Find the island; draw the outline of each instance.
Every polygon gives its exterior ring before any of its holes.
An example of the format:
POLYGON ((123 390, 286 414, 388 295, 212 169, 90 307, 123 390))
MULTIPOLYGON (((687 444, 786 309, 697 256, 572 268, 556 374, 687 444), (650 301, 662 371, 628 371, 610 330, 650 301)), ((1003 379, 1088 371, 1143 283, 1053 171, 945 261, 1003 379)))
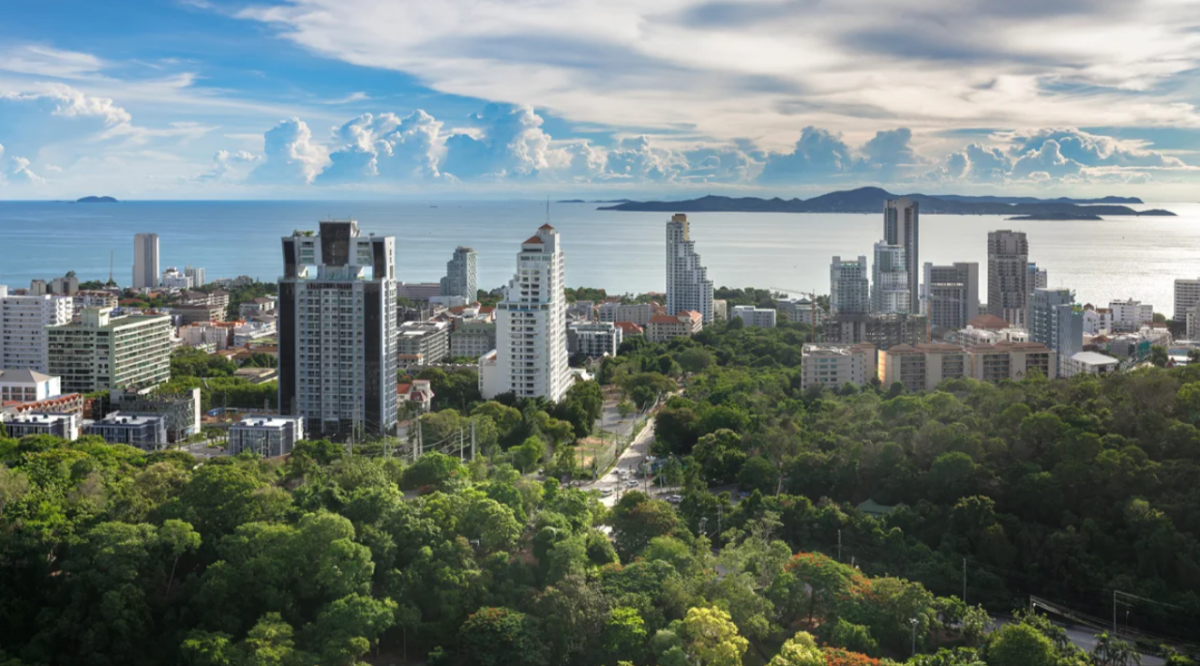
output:
POLYGON ((76 203, 118 203, 118 200, 110 196, 87 196, 76 200, 76 203))
POLYGON ((1098 215, 1082 213, 1077 214, 1073 213, 1047 213, 1045 214, 1036 214, 1015 216, 1006 218, 1007 220, 1020 221, 1047 220, 1073 221, 1078 220, 1084 220, 1099 221, 1104 219, 1098 215))
MULTIPOLYGON (((1138 211, 1123 204, 1112 203, 1114 196, 1095 199, 1038 199, 1030 197, 1001 197, 949 195, 897 194, 875 187, 864 187, 851 190, 833 192, 808 199, 794 199, 747 197, 734 197, 710 195, 695 199, 676 201, 632 201, 598 208, 611 211, 641 211, 687 213, 694 212, 774 212, 797 213, 875 213, 881 210, 884 200, 906 197, 918 202, 922 213, 931 214, 1029 216, 1067 219, 1059 216, 1086 216, 1078 219, 1089 219, 1093 216, 1175 216, 1173 212, 1159 209, 1138 211)), ((1140 203, 1141 199, 1127 198, 1126 203, 1140 203)))

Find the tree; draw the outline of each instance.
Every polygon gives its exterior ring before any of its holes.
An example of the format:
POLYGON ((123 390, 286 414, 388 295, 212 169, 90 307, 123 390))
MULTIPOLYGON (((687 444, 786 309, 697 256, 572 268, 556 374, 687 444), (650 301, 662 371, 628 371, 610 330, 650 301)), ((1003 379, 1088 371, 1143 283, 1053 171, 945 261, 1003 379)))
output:
POLYGON ((647 633, 644 620, 635 608, 619 607, 612 610, 604 627, 603 647, 606 663, 617 661, 640 661, 645 652, 647 633))
POLYGON ((544 663, 543 646, 538 640, 531 622, 524 613, 502 607, 484 607, 469 616, 459 632, 459 640, 470 663, 482 666, 538 666, 544 663))
POLYGON ((706 369, 713 363, 713 355, 708 351, 701 347, 690 347, 676 354, 675 359, 684 372, 694 374, 699 373, 706 369))
POLYGON ((415 464, 405 470, 403 477, 403 484, 406 489, 428 488, 433 489, 444 489, 450 481, 463 475, 463 469, 458 459, 438 452, 434 451, 422 455, 415 464))
POLYGON ((626 399, 623 399, 618 403, 617 408, 618 414, 621 419, 626 419, 633 414, 636 409, 632 402, 626 399))
POLYGON ((749 646, 749 642, 738 634, 738 630, 727 612, 714 607, 699 607, 690 609, 683 621, 683 632, 687 638, 686 652, 697 666, 741 666, 742 658, 749 646))
POLYGON ((806 632, 798 632, 794 637, 785 641, 778 654, 770 660, 768 666, 825 666, 826 662, 824 654, 817 645, 812 635, 806 632))
POLYGON ((1050 639, 1027 624, 1007 624, 991 634, 986 649, 986 658, 988 666, 1053 666, 1057 660, 1055 648, 1050 639))
POLYGON ((675 533, 678 528, 678 521, 674 509, 668 504, 660 500, 653 500, 639 490, 625 493, 613 508, 609 519, 612 526, 618 553, 627 561, 641 553, 655 537, 669 536, 675 533))
POLYGON ((532 436, 526 439, 523 444, 513 450, 513 460, 515 466, 523 472, 527 473, 533 469, 541 462, 545 455, 546 451, 546 444, 540 437, 532 436))
POLYGON ((1097 642, 1091 653, 1092 658, 1096 666, 1128 666, 1132 664, 1141 665, 1141 655, 1132 644, 1114 637, 1105 632, 1096 636, 1097 642))

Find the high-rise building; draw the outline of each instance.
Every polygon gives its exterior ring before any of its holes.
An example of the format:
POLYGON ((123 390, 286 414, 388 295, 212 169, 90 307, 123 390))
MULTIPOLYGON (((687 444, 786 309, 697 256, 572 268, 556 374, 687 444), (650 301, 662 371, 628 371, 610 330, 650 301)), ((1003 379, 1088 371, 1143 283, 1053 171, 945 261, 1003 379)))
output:
POLYGON ((572 380, 568 359, 565 286, 565 260, 558 232, 546 223, 538 229, 535 235, 524 241, 517 256, 517 269, 506 290, 506 296, 497 306, 497 346, 494 362, 480 363, 480 387, 485 400, 510 391, 520 398, 540 397, 556 402, 563 398, 572 380))
POLYGON ((384 435, 394 433, 397 422, 396 376, 398 367, 394 236, 361 235, 356 221, 320 221, 319 233, 299 232, 282 239, 284 273, 279 282, 278 312, 280 413, 305 417, 305 432, 317 436, 349 437, 369 433, 384 435))
POLYGON ((131 287, 135 289, 154 288, 158 286, 159 272, 159 239, 156 233, 139 233, 134 236, 134 261, 131 287))
POLYGON ((1136 331, 1144 325, 1152 323, 1154 318, 1153 306, 1130 298, 1126 300, 1118 300, 1110 301, 1109 306, 1112 321, 1111 330, 1117 332, 1125 332, 1136 331))
POLYGON ((831 265, 831 287, 830 307, 832 315, 865 313, 870 311, 870 282, 867 270, 867 261, 865 256, 859 256, 857 261, 844 261, 838 256, 834 256, 831 265))
POLYGON ((707 278, 707 271, 695 249, 695 242, 690 239, 689 223, 685 214, 675 214, 666 226, 666 312, 671 315, 684 311, 695 311, 701 313, 705 325, 714 322, 713 295, 713 282, 707 278))
POLYGON ((467 304, 473 302, 477 299, 477 254, 474 249, 469 247, 460 246, 456 248, 452 258, 447 264, 447 275, 440 280, 440 296, 460 296, 466 299, 467 304))
POLYGON ((1028 267, 1027 288, 1031 296, 1033 291, 1039 288, 1048 288, 1048 274, 1047 270, 1043 268, 1039 268, 1035 262, 1029 262, 1028 267))
POLYGON ((42 373, 48 373, 48 346, 47 327, 65 324, 71 321, 73 309, 73 299, 69 297, 45 295, 32 296, 26 295, 8 295, 8 286, 0 285, 0 369, 17 370, 30 370, 42 373))
POLYGON ((1025 321, 1028 299, 1033 290, 1029 286, 1028 244, 1025 233, 1008 230, 997 230, 988 233, 988 294, 987 305, 988 313, 998 317, 1015 327, 1026 327, 1025 321))
POLYGON ((909 299, 909 305, 906 312, 920 313, 919 281, 920 277, 919 248, 919 203, 905 197, 885 202, 884 242, 888 245, 903 247, 909 299))
POLYGON ((869 344, 880 350, 886 350, 896 344, 919 344, 929 342, 929 329, 927 317, 910 314, 851 313, 834 316, 823 324, 822 335, 824 342, 846 344, 869 344))
POLYGON ((872 313, 910 313, 910 285, 904 247, 900 245, 892 245, 882 240, 874 245, 874 263, 872 269, 873 278, 871 288, 872 313))
POLYGON ((160 284, 163 289, 180 290, 182 291, 190 289, 194 286, 192 277, 180 272, 176 267, 170 267, 162 273, 160 284))
POLYGON ((198 288, 204 286, 205 282, 205 268, 194 267, 187 265, 184 271, 185 276, 191 278, 193 288, 198 288))
POLYGON ((951 265, 937 265, 927 262, 924 266, 924 312, 929 318, 932 327, 955 331, 965 328, 969 321, 979 315, 979 290, 978 281, 979 265, 973 262, 957 262, 951 265))
POLYGON ((1044 344, 1056 353, 1058 358, 1058 375, 1069 376, 1071 371, 1069 363, 1074 354, 1082 351, 1083 319, 1083 308, 1074 302, 1074 293, 1067 289, 1035 289, 1028 305, 1028 329, 1030 342, 1044 344))
POLYGON ((1185 323, 1188 311, 1200 304, 1200 278, 1196 279, 1175 279, 1174 284, 1174 300, 1173 321, 1180 323, 1185 323))
POLYGON ((89 393, 97 391, 130 388, 151 388, 170 380, 170 363, 172 328, 170 316, 164 315, 136 315, 113 318, 109 308, 84 308, 78 321, 48 328, 48 373, 61 377, 63 391, 67 393, 89 393))

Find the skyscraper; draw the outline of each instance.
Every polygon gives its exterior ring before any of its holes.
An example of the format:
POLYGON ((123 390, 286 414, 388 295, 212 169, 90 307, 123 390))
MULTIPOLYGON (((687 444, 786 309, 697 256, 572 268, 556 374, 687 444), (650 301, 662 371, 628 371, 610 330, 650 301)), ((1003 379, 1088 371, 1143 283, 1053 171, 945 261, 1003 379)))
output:
POLYGON ((447 275, 440 280, 440 296, 460 296, 466 299, 469 304, 477 299, 477 275, 476 271, 477 255, 474 249, 469 247, 460 246, 456 248, 452 258, 447 264, 447 275))
POLYGON ((701 314, 705 325, 713 323, 713 282, 707 278, 706 268, 700 263, 701 257, 696 253, 694 241, 690 240, 689 223, 685 214, 675 214, 666 226, 666 272, 667 314, 674 315, 684 311, 695 311, 701 314))
POLYGON ((136 289, 149 288, 154 288, 158 286, 159 271, 159 240, 156 233, 140 233, 135 235, 134 242, 134 260, 132 280, 132 288, 136 289))
POLYGON ((355 221, 320 221, 319 233, 299 232, 282 239, 284 274, 279 283, 278 321, 279 353, 279 413, 305 417, 305 431, 316 436, 346 437, 368 433, 383 435, 394 433, 397 420, 396 376, 398 367, 394 236, 362 236, 355 221))
POLYGON ((830 307, 832 315, 859 313, 867 313, 870 309, 870 284, 867 272, 867 261, 865 256, 859 256, 857 261, 844 261, 838 256, 834 256, 831 265, 831 287, 830 307))
POLYGON ((872 312, 881 313, 909 313, 911 302, 906 260, 904 246, 892 245, 882 241, 874 245, 874 262, 872 270, 873 282, 871 289, 872 312))
POLYGON ((1046 269, 1040 269, 1035 262, 1029 262, 1028 267, 1027 288, 1030 295, 1038 288, 1048 288, 1048 273, 1046 269))
POLYGON ((920 273, 921 265, 919 261, 919 203, 905 197, 885 202, 884 240, 887 245, 903 246, 905 258, 905 268, 909 298, 908 312, 916 314, 920 312, 920 273))
POLYGON ((47 327, 63 325, 71 321, 74 300, 69 297, 46 295, 8 295, 8 286, 0 285, 0 369, 17 370, 26 369, 44 373, 48 372, 47 341, 47 327))
POLYGON ((480 387, 485 400, 510 391, 520 398, 541 397, 551 401, 561 401, 573 379, 568 364, 565 286, 565 261, 558 232, 546 223, 534 235, 523 242, 517 257, 517 270, 507 287, 505 299, 497 305, 497 348, 480 360, 480 387))
POLYGON ((1082 350, 1083 314, 1082 307, 1074 303, 1075 294, 1068 289, 1052 289, 1040 288, 1035 290, 1028 303, 1028 329, 1030 341, 1044 344, 1056 352, 1058 356, 1058 375, 1068 377, 1071 373, 1071 357, 1082 350))
POLYGON ((951 330, 964 329, 969 321, 979 315, 979 305, 978 264, 973 262, 957 262, 952 265, 937 266, 928 262, 924 264, 924 292, 925 314, 929 317, 931 326, 951 330))
POLYGON ((1029 286, 1028 244, 1025 233, 1008 230, 997 230, 988 233, 988 292, 987 307, 988 313, 1003 319, 1014 327, 1026 327, 1026 315, 1028 296, 1033 290, 1029 286))

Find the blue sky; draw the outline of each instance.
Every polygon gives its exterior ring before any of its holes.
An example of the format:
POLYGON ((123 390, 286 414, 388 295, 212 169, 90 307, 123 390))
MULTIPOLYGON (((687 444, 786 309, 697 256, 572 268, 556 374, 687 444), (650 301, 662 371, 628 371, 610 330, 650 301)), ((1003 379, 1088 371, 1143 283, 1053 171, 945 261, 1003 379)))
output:
POLYGON ((844 4, 823 0, 506 0, 360 0, 55 2, 5 3, 0 32, 0 195, 4 199, 61 198, 103 193, 128 198, 315 198, 573 196, 688 197, 710 192, 794 196, 868 184, 904 191, 1062 195, 1129 194, 1160 201, 1192 200, 1200 171, 1200 84, 1200 4, 1194 0, 864 0, 844 4))

